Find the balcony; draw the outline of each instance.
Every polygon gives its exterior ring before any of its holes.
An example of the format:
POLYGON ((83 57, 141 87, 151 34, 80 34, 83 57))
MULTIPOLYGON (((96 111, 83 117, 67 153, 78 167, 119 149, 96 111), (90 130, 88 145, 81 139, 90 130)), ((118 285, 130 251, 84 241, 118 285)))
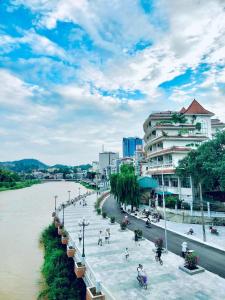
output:
POLYGON ((173 161, 168 161, 170 162, 158 163, 160 162, 154 163, 149 164, 149 169, 155 169, 159 170, 162 169, 166 169, 175 168, 175 163, 174 165, 173 161))

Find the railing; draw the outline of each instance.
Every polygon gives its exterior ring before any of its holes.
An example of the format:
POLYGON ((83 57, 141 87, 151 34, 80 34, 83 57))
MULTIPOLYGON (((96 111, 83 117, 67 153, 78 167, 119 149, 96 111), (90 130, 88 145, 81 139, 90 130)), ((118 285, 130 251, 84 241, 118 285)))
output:
POLYGON ((153 169, 151 168, 158 168, 156 169, 161 168, 162 169, 166 167, 166 168, 169 167, 173 167, 174 169, 175 165, 171 162, 170 163, 156 164, 149 165, 149 168, 153 169))

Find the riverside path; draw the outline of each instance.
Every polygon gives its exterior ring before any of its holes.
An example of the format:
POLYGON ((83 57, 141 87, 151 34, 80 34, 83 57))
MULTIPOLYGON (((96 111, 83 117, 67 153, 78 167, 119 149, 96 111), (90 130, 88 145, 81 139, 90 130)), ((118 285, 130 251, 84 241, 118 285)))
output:
MULTIPOLYGON (((140 241, 140 246, 135 244, 133 231, 127 230, 122 232, 118 223, 111 225, 108 218, 105 219, 101 216, 97 215, 94 209, 94 204, 96 200, 96 195, 87 196, 87 206, 78 203, 66 207, 64 213, 64 220, 65 228, 68 232, 70 237, 70 243, 74 244, 77 251, 74 261, 80 261, 82 250, 82 243, 78 243, 78 234, 80 229, 79 222, 84 216, 89 221, 89 225, 85 229, 85 262, 86 268, 85 281, 89 287, 101 281, 102 291, 106 296, 106 300, 119 300, 123 299, 136 300, 138 299, 143 300, 191 300, 219 300, 224 299, 225 291, 225 280, 222 278, 208 271, 192 276, 185 273, 177 268, 184 263, 182 258, 170 252, 162 256, 163 262, 163 267, 155 261, 154 244, 146 239, 140 241), (144 266, 149 280, 147 290, 140 287, 136 279, 137 273, 136 267, 141 263, 144 266), (98 245, 99 230, 104 231, 110 227, 110 243, 105 243, 103 234, 103 246, 98 245), (128 248, 130 255, 127 262, 125 258, 125 248, 128 248)), ((62 221, 62 211, 59 211, 59 216, 62 221)), ((115 211, 109 213, 112 215, 115 211)), ((107 200, 105 204, 109 203, 107 200)))
MULTIPOLYGON (((209 271, 214 273, 224 278, 225 278, 225 251, 220 250, 189 238, 183 236, 173 232, 167 229, 168 245, 168 250, 180 256, 181 250, 181 245, 183 241, 187 241, 189 249, 194 249, 200 258, 199 265, 203 267, 209 271)), ((164 229, 153 224, 152 223, 152 228, 145 228, 145 221, 131 216, 129 216, 131 223, 128 227, 131 231, 139 227, 143 232, 143 236, 149 240, 154 242, 156 238, 160 237, 164 237, 164 229)), ((122 213, 118 204, 114 198, 111 195, 104 204, 104 209, 107 213, 116 217, 116 221, 119 222, 124 218, 124 213, 122 213)))

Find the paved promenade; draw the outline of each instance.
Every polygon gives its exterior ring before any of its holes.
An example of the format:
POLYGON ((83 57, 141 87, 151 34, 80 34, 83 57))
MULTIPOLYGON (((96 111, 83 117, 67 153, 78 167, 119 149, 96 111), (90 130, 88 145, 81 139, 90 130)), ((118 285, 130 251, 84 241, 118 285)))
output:
POLYGON ((78 203, 70 206, 65 209, 65 227, 80 253, 82 253, 82 246, 78 242, 78 233, 80 229, 78 223, 80 219, 84 217, 89 220, 90 225, 85 228, 85 246, 86 262, 88 266, 91 266, 91 271, 94 275, 95 279, 100 280, 106 291, 110 294, 107 299, 125 299, 134 300, 138 299, 167 300, 198 300, 218 300, 225 299, 225 280, 218 276, 207 271, 203 273, 191 276, 178 269, 179 265, 183 264, 183 259, 169 252, 162 257, 164 263, 162 267, 155 261, 153 252, 154 244, 147 240, 140 241, 140 246, 136 245, 133 239, 134 234, 130 231, 121 232, 119 224, 109 225, 109 219, 104 219, 96 214, 94 210, 94 203, 96 199, 96 195, 87 196, 87 201, 88 205, 84 207, 78 203), (149 284, 147 290, 140 288, 136 279, 136 268, 139 263, 143 264, 149 279, 149 284), (97 246, 99 229, 105 231, 106 228, 110 228, 111 234, 109 245, 103 241, 103 246, 97 246), (127 246, 130 253, 130 257, 128 261, 125 260, 124 251, 127 246))

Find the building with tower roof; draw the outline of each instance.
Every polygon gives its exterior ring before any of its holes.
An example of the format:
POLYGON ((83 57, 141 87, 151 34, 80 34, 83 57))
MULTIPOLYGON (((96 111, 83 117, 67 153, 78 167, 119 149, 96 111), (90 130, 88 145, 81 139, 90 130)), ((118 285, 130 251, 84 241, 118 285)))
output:
POLYGON ((189 106, 178 111, 170 111, 158 112, 150 114, 143 124, 144 131, 145 151, 147 156, 148 166, 147 174, 157 180, 159 185, 157 192, 159 196, 162 192, 162 175, 163 173, 165 190, 167 194, 171 194, 178 195, 179 199, 189 203, 193 201, 193 184, 191 178, 178 178, 175 174, 175 170, 178 165, 179 160, 183 159, 192 149, 196 149, 198 145, 212 138, 219 131, 225 129, 225 124, 218 119, 213 119, 214 113, 204 108, 195 98, 189 106))

